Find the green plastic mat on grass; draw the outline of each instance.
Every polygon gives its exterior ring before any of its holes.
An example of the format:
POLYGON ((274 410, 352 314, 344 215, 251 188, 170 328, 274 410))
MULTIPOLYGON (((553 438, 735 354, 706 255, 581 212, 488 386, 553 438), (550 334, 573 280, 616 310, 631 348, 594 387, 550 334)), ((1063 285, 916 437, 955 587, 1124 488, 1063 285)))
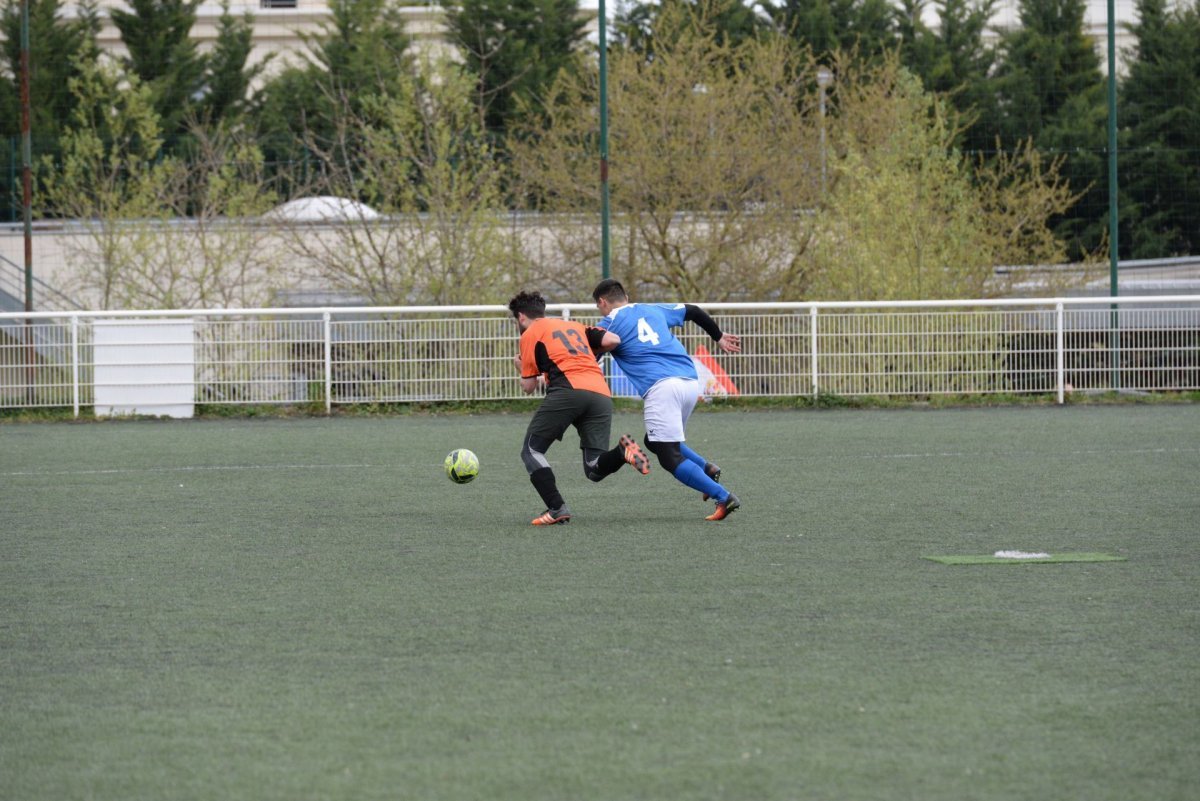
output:
POLYGON ((1044 564, 1049 563, 1125 561, 1124 557, 1103 553, 1077 552, 1075 553, 1060 553, 1034 557, 1003 557, 992 555, 960 555, 926 556, 922 558, 947 565, 980 565, 1003 564, 1044 564))

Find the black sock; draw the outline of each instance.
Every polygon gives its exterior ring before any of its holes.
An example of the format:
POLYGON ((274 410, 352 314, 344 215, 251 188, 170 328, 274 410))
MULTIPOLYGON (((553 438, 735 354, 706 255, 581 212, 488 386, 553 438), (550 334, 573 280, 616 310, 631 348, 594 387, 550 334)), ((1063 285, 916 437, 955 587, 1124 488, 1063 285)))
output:
POLYGON ((536 470, 530 474, 530 480, 536 490, 549 510, 556 511, 564 507, 565 503, 557 488, 554 474, 551 468, 545 467, 536 470))
POLYGON ((624 447, 618 446, 601 454, 597 461, 597 472, 602 476, 606 476, 616 472, 625 464, 624 451, 624 447))

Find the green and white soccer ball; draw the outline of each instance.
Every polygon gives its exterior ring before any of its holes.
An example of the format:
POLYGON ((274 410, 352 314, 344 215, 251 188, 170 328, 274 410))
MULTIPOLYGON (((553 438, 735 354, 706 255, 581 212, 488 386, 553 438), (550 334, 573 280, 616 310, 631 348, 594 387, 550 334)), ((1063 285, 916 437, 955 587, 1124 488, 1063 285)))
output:
POLYGON ((477 477, 480 467, 479 460, 475 453, 468 449, 460 448, 452 451, 448 454, 444 462, 444 467, 447 477, 452 481, 458 484, 465 484, 471 482, 477 477))

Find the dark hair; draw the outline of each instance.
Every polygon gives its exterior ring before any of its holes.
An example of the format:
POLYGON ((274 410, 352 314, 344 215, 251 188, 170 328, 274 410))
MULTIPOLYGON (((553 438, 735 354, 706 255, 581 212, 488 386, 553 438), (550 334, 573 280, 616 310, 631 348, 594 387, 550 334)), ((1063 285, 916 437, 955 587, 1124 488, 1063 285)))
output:
POLYGON ((615 279, 609 278, 601 281, 594 289, 592 295, 594 301, 598 301, 602 296, 610 301, 618 301, 627 300, 627 294, 622 284, 615 279))
POLYGON ((546 302, 539 292, 528 292, 522 291, 511 299, 508 304, 508 308, 515 318, 518 313, 522 313, 531 318, 542 318, 545 313, 546 302))

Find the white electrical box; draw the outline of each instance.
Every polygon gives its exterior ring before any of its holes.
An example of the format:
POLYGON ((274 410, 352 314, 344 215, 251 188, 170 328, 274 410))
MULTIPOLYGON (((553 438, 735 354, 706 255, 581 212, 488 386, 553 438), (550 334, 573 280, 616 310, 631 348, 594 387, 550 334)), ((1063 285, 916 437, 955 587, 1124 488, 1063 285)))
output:
POLYGON ((195 326, 191 319, 148 320, 96 319, 93 324, 95 414, 99 416, 142 415, 190 418, 195 414, 195 326))

